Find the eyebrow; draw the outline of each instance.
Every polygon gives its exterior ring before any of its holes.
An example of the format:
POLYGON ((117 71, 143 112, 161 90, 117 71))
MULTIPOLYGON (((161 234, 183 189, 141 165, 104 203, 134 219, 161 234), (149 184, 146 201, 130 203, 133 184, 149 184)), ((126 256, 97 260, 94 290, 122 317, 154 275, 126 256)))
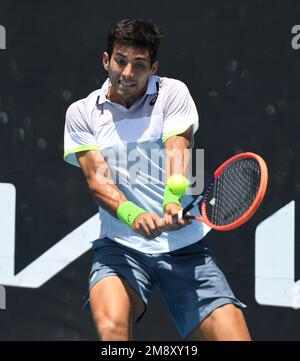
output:
MULTIPOLYGON (((147 62, 147 59, 143 57, 137 57, 133 59, 136 60, 141 60, 147 62)), ((114 55, 116 56, 120 56, 126 59, 127 59, 127 57, 121 53, 118 52, 114 55)))

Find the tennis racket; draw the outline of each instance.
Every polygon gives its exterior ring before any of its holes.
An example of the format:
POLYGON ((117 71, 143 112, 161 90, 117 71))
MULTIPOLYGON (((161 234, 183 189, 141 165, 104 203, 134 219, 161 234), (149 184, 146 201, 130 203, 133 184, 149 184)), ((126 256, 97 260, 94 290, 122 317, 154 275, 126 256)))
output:
POLYGON ((230 158, 226 161, 214 172, 213 176, 204 189, 204 191, 182 210, 181 218, 187 219, 191 219, 203 222, 215 230, 226 231, 234 229, 240 226, 252 217, 260 205, 265 195, 268 181, 268 171, 265 161, 257 154, 247 152, 238 154, 230 158), (195 206, 199 207, 200 217, 186 214, 195 206))

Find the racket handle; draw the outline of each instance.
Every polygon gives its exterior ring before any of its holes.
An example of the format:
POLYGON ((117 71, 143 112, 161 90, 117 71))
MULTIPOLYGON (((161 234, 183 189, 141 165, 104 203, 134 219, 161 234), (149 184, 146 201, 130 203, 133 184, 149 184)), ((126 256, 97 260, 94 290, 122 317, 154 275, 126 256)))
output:
POLYGON ((196 217, 192 215, 183 215, 183 217, 181 218, 186 219, 192 219, 190 220, 196 219, 196 217))
POLYGON ((182 209, 178 211, 178 218, 181 219, 195 219, 195 216, 191 215, 189 215, 185 214, 184 210, 186 209, 182 209))
POLYGON ((212 177, 211 177, 209 181, 208 181, 201 194, 190 202, 183 210, 183 216, 194 207, 197 205, 199 205, 202 200, 203 200, 204 196, 209 188, 213 184, 214 180, 214 176, 212 177))

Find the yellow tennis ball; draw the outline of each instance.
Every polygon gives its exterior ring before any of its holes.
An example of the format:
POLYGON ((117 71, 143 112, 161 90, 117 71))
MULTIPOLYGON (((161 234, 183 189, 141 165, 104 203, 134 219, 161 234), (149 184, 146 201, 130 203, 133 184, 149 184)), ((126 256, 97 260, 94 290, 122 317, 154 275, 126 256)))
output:
POLYGON ((168 178, 167 185, 171 192, 176 195, 180 196, 184 196, 189 185, 188 179, 185 176, 177 174, 174 174, 168 178))

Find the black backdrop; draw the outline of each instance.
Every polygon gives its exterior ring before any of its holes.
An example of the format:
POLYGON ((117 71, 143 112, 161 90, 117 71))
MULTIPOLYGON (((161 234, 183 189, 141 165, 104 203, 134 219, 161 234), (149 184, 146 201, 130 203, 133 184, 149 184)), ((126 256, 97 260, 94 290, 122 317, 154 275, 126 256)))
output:
MULTIPOLYGON (((188 85, 198 108, 201 120, 195 146, 205 149, 205 171, 207 176, 221 161, 238 151, 247 150, 259 153, 267 160, 270 173, 270 184, 265 202, 253 220, 239 229, 225 234, 210 232, 207 239, 213 249, 216 260, 227 276, 236 295, 249 306, 245 313, 253 337, 258 340, 300 340, 299 311, 293 309, 259 305, 254 298, 254 235, 257 224, 291 200, 296 200, 296 219, 300 194, 300 178, 298 157, 300 153, 299 132, 300 128, 299 111, 300 52, 291 47, 293 25, 300 23, 300 6, 298 2, 257 0, 145 1, 33 1, 0 0, 0 24, 5 26, 7 34, 7 50, 0 50, 0 182, 14 183, 17 191, 16 226, 16 274, 79 225, 96 213, 96 207, 90 196, 80 171, 64 163, 62 159, 64 115, 68 105, 99 87, 106 75, 101 65, 101 58, 105 45, 105 31, 111 23, 122 18, 137 17, 154 20, 165 33, 161 46, 159 75, 178 78, 188 85)), ((92 254, 87 252, 38 289, 7 287, 7 310, 0 310, 0 340, 93 340, 97 338, 90 315, 81 310, 92 254)), ((135 340, 179 340, 179 335, 171 322, 161 298, 154 292, 151 304, 143 320, 136 326, 135 340)), ((296 221, 295 278, 299 278, 299 251, 296 221)), ((5 242, 0 232, 0 246, 5 242)))

